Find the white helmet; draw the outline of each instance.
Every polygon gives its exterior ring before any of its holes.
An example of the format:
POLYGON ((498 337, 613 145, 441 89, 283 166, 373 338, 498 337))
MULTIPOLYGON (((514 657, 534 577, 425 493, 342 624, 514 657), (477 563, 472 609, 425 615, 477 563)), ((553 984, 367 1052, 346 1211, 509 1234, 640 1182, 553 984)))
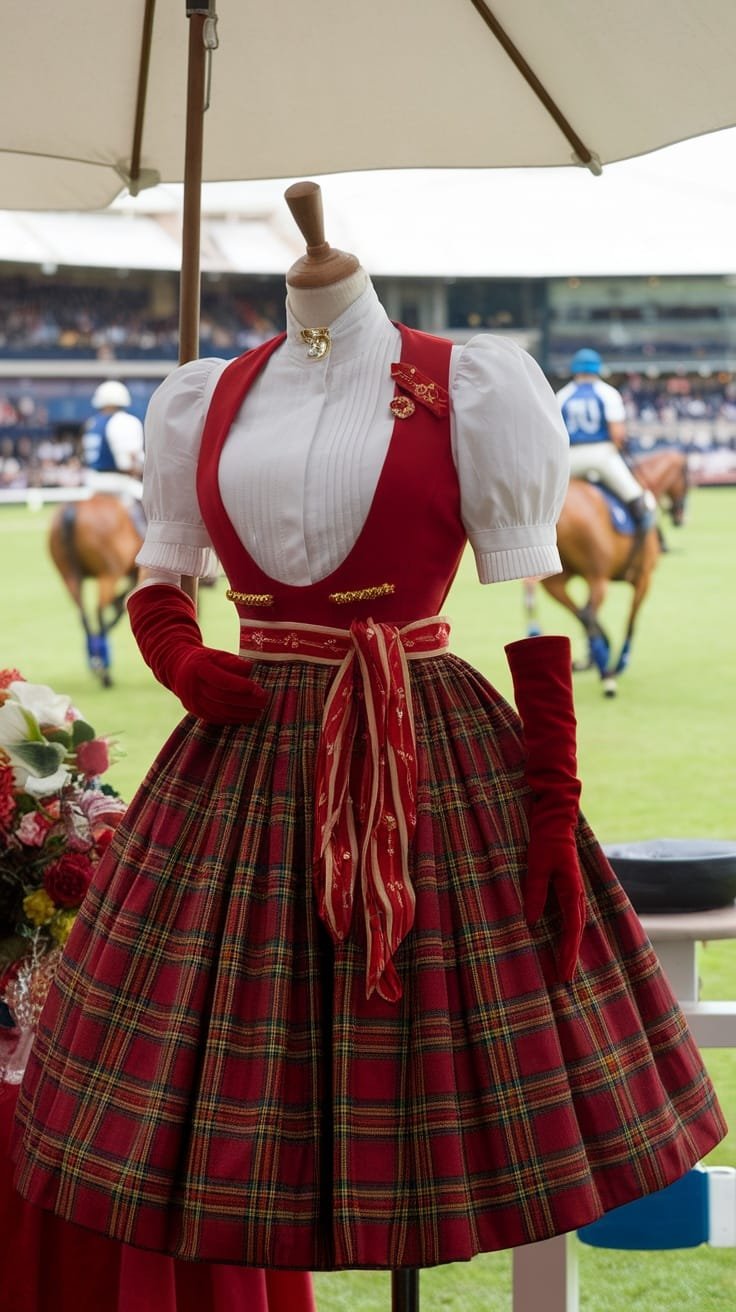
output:
POLYGON ((94 409, 117 408, 126 408, 131 406, 131 396, 126 386, 118 381, 110 380, 102 383, 98 386, 92 398, 91 403, 94 409))

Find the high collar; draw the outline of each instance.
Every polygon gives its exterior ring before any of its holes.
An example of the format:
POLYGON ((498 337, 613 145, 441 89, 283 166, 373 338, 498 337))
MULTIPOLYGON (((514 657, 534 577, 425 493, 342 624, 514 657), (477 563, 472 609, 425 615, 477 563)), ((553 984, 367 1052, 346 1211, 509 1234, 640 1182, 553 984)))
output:
MULTIPOLYGON (((287 334, 285 348, 290 362, 313 369, 318 369, 328 363, 338 364, 357 357, 373 349, 381 339, 387 339, 396 331, 379 300, 370 280, 365 289, 352 304, 329 325, 331 348, 327 355, 320 360, 310 360, 307 355, 307 346, 300 336, 304 326, 294 317, 287 302, 286 310, 287 334)), ((316 328, 324 326, 315 324, 307 327, 316 328)))

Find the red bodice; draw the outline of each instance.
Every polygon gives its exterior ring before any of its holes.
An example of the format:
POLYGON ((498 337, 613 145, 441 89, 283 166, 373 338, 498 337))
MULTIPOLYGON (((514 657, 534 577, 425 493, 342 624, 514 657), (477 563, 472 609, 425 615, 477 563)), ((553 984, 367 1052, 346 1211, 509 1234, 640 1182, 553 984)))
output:
MULTIPOLYGON (((224 371, 214 393, 204 426, 197 478, 197 492, 204 523, 229 580, 239 615, 250 620, 304 622, 346 629, 354 619, 371 618, 396 625, 439 613, 454 577, 467 538, 460 517, 460 490, 451 451, 449 413, 439 415, 418 400, 408 418, 397 417, 369 513, 355 544, 336 570, 310 586, 292 586, 269 578, 248 554, 226 513, 219 488, 218 465, 224 442, 248 391, 271 354, 284 340, 283 334, 234 360, 224 371)), ((415 368, 447 390, 451 347, 450 342, 400 326, 402 345, 401 363, 415 368)), ((406 394, 402 385, 397 382, 396 396, 406 394)))

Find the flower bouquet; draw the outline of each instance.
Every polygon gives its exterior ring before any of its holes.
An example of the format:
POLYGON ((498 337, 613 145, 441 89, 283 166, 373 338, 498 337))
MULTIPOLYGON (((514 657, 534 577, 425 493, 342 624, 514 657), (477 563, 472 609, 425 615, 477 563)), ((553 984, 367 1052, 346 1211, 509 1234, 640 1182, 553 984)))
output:
POLYGON ((100 859, 127 807, 114 789, 99 781, 118 751, 112 738, 99 738, 67 698, 44 685, 29 684, 16 670, 0 670, 0 1027, 5 1040, 0 1049, 0 1081, 18 1082, 58 960, 100 859), (9 1050, 8 1034, 16 1041, 10 1056, 3 1058, 2 1049, 9 1050))

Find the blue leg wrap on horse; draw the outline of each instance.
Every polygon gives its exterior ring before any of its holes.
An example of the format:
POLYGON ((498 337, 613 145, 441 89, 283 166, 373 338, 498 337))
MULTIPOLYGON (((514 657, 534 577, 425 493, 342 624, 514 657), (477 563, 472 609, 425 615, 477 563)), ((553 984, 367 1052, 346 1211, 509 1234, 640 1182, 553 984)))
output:
POLYGON ((609 642, 602 635, 598 634, 589 638, 589 650, 593 661, 602 676, 607 673, 610 650, 609 642))
POLYGON ((620 674, 628 667, 629 661, 631 644, 629 639, 627 638, 623 645, 614 673, 616 674, 620 674))
POLYGON ((91 663, 101 665, 103 669, 108 669, 110 664, 110 650, 108 640, 106 634, 105 633, 87 635, 87 651, 89 659, 91 663))

